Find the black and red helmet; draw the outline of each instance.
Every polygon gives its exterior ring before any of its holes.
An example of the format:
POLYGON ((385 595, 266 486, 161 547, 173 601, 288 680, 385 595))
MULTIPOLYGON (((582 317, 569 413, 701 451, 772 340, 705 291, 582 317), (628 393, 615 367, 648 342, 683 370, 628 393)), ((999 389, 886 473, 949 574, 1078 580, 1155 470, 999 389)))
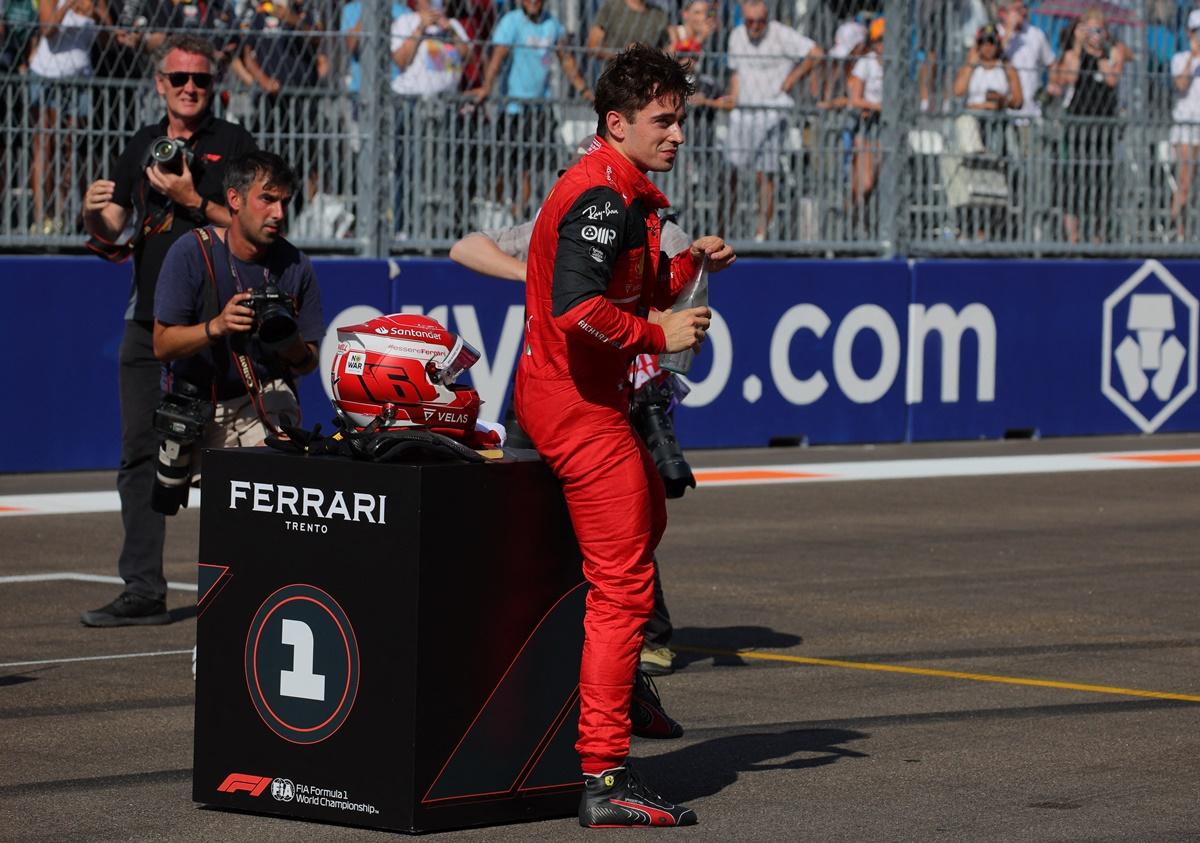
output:
POLYGON ((395 314, 376 317, 364 323, 336 328, 339 341, 330 374, 334 406, 355 429, 361 430, 382 414, 386 420, 381 429, 422 428, 460 439, 472 436, 482 401, 474 388, 455 385, 454 380, 480 358, 477 350, 434 320, 421 315, 395 314))

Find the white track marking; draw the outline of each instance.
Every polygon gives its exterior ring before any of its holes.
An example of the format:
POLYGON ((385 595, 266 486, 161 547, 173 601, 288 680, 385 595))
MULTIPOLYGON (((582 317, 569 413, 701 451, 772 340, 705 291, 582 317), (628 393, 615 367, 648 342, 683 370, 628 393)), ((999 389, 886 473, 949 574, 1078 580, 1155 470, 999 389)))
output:
POLYGON ((1200 468, 1200 450, 1180 451, 1147 451, 951 458, 823 463, 803 463, 694 469, 700 488, 788 483, 866 481, 966 477, 1170 468, 1200 468))
MULTIPOLYGON (((700 488, 786 483, 975 477, 1023 474, 1200 467, 1200 450, 1176 450, 1172 451, 1135 451, 1065 454, 882 460, 830 463, 791 463, 694 469, 700 488)), ((121 508, 116 491, 105 492, 59 493, 0 496, 0 517, 115 512, 121 508)), ((188 508, 198 509, 201 500, 200 491, 192 488, 188 508)))
POLYGON ((79 662, 113 660, 124 659, 192 654, 192 647, 188 649, 148 652, 81 657, 23 661, 0 663, 0 668, 7 668, 79 662))
MULTIPOLYGON (((97 492, 71 492, 0 496, 0 516, 49 515, 120 512, 120 501, 116 491, 99 491, 97 492)), ((198 509, 200 502, 200 489, 192 488, 189 495, 188 508, 198 509)))
MULTIPOLYGON (((70 572, 56 572, 52 573, 0 576, 0 585, 12 583, 40 582, 70 580, 74 581, 116 584, 123 584, 123 579, 119 577, 70 572)), ((194 583, 175 582, 171 581, 166 584, 169 589, 198 592, 198 585, 194 583)))

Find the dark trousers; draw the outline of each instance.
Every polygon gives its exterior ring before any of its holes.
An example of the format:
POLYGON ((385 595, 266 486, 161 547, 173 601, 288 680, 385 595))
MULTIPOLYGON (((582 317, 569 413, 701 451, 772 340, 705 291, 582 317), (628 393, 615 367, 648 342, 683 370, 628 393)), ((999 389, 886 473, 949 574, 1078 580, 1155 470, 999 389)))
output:
POLYGON ((122 430, 122 451, 117 480, 124 530, 124 540, 118 563, 119 574, 125 582, 127 591, 155 599, 164 599, 166 592, 166 583, 163 573, 163 551, 165 532, 165 517, 151 509, 151 500, 155 479, 159 438, 153 428, 154 413, 161 400, 161 364, 153 355, 152 322, 126 321, 119 356, 119 390, 122 430))

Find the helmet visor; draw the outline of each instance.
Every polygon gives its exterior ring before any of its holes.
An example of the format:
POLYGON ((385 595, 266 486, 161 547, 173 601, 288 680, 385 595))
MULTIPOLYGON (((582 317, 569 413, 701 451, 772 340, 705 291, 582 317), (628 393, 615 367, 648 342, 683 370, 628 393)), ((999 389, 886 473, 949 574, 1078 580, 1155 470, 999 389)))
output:
POLYGON ((431 379, 445 386, 449 386, 454 383, 460 374, 470 368, 480 357, 480 353, 459 335, 454 346, 442 361, 431 363, 432 368, 431 379))

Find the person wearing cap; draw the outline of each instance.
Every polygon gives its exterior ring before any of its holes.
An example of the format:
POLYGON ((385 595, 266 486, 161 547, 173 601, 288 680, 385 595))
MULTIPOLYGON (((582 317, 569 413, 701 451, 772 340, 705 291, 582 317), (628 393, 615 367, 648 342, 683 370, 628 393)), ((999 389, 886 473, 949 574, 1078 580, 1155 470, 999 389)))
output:
POLYGON ((736 212, 738 171, 748 169, 755 171, 757 198, 754 239, 763 242, 774 217, 775 201, 775 174, 780 166, 783 139, 788 127, 787 117, 794 104, 791 93, 796 83, 812 71, 824 52, 815 42, 782 23, 770 20, 767 4, 762 0, 746 0, 742 4, 743 24, 733 29, 728 42, 728 63, 731 73, 725 99, 734 106, 730 115, 728 161, 732 168, 729 200, 731 222, 736 212))
POLYGON ((867 38, 867 27, 860 21, 854 19, 843 21, 835 31, 834 43, 827 52, 828 59, 821 102, 817 104, 823 108, 843 108, 847 103, 846 84, 851 70, 857 57, 862 54, 867 38))
POLYGON ((1172 199, 1171 214, 1179 240, 1183 240, 1186 228, 1185 209, 1188 201, 1193 172, 1200 153, 1200 85, 1197 81, 1200 76, 1200 9, 1192 9, 1187 18, 1188 49, 1177 53, 1171 58, 1170 71, 1176 92, 1180 95, 1172 111, 1173 124, 1170 135, 1170 141, 1174 149, 1177 163, 1177 187, 1172 199))
POLYGON ((881 59, 885 29, 884 18, 876 18, 870 24, 868 31, 868 48, 864 55, 855 62, 848 83, 848 106, 858 119, 854 142, 854 162, 852 168, 852 198, 855 205, 865 210, 865 201, 873 191, 877 177, 879 152, 878 125, 882 108, 884 71, 881 59))
POLYGON ((581 73, 573 53, 567 49, 568 34, 562 23, 544 8, 544 0, 521 0, 519 6, 509 11, 501 18, 492 34, 491 51, 480 86, 466 93, 479 103, 490 95, 507 61, 507 69, 503 81, 503 92, 509 101, 503 106, 499 132, 503 146, 514 151, 498 170, 497 201, 502 201, 504 190, 504 172, 520 173, 520 199, 514 203, 513 214, 517 219, 527 214, 532 193, 532 171, 544 171, 544 157, 557 129, 549 99, 551 95, 551 53, 553 49, 568 81, 579 96, 590 101, 592 93, 581 73))

